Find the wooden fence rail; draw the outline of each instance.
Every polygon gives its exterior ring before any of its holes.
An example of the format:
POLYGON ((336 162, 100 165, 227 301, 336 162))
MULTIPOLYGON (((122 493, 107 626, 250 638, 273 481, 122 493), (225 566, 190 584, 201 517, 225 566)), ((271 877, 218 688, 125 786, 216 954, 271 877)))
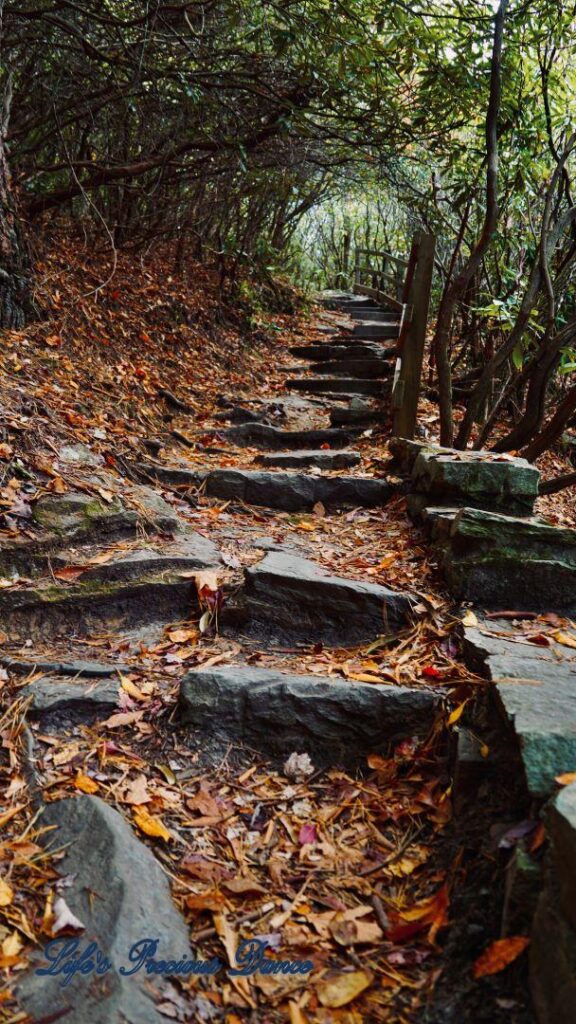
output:
POLYGON ((435 235, 421 232, 414 236, 408 260, 386 251, 355 249, 354 293, 371 298, 379 304, 401 313, 397 345, 397 356, 392 394, 393 432, 395 436, 413 439, 416 427, 418 398, 420 393, 424 350, 429 309, 435 249, 435 235))

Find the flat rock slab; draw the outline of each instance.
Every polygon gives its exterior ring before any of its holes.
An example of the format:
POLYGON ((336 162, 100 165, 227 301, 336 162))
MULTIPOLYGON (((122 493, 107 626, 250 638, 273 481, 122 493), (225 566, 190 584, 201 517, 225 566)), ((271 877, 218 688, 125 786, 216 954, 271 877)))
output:
POLYGON ((510 515, 531 513, 537 496, 540 476, 539 471, 524 459, 496 455, 484 452, 437 452, 425 449, 420 451, 414 462, 411 477, 411 489, 418 494, 425 495, 427 504, 461 505, 505 512, 510 515))
POLYGON ((314 363, 309 367, 312 373, 351 377, 365 380, 382 378, 390 374, 392 370, 390 362, 376 358, 364 358, 356 359, 345 357, 347 358, 330 360, 323 362, 314 363))
POLYGON ((457 455, 462 454, 458 450, 440 446, 431 442, 415 440, 411 440, 399 437, 391 437, 388 443, 388 447, 390 452, 393 457, 395 466, 401 472, 407 475, 411 475, 418 455, 424 452, 432 454, 450 454, 457 455))
POLYGON ((382 383, 378 380, 370 380, 340 377, 336 378, 311 378, 292 379, 286 380, 286 387, 290 389, 318 394, 340 393, 344 394, 349 393, 361 395, 382 395, 382 383))
POLYGON ((289 349, 290 353, 304 360, 320 361, 376 358, 380 360, 395 354, 395 349, 385 348, 377 344, 363 343, 355 343, 353 338, 337 344, 329 344, 294 346, 289 349))
POLYGON ((102 629, 123 631, 131 626, 158 623, 188 617, 197 604, 196 589, 189 578, 180 578, 177 572, 112 582, 89 581, 68 587, 52 585, 0 591, 0 615, 15 636, 22 638, 37 638, 65 631, 83 634, 102 629))
POLYGON ((518 744, 530 793, 539 797, 548 796, 555 788, 555 777, 560 773, 574 770, 576 762, 576 651, 558 644, 552 648, 516 642, 512 631, 508 640, 509 623, 491 619, 480 627, 464 628, 464 659, 469 668, 493 681, 497 704, 518 744))
POLYGON ((411 621, 413 608, 417 602, 412 595, 393 591, 380 585, 328 575, 316 564, 300 557, 282 553, 270 553, 261 561, 245 570, 245 584, 241 606, 247 628, 258 633, 262 632, 281 639, 297 637, 310 644, 320 641, 346 645, 386 633, 394 633, 411 621))
POLYGON ((360 399, 354 399, 348 405, 341 407, 335 406, 330 411, 330 423, 334 426, 355 426, 360 428, 376 424, 383 423, 385 419, 385 414, 383 408, 360 399))
POLYGON ((480 603, 485 607, 541 611, 561 610, 570 613, 576 608, 576 530, 557 528, 535 518, 527 519, 501 515, 464 507, 454 515, 445 539, 441 544, 441 564, 451 590, 457 598, 480 603))
POLYGON ((560 908, 576 933, 576 782, 562 789, 551 804, 547 816, 547 831, 552 841, 552 866, 553 874, 558 890, 560 908))
POLYGON ((30 702, 27 708, 27 714, 44 720, 58 721, 87 722, 111 715, 115 710, 119 710, 120 684, 109 677, 102 680, 93 679, 89 681, 73 682, 69 677, 57 676, 50 676, 37 679, 21 688, 18 693, 20 697, 30 702))
POLYGON ((288 453, 268 453, 257 456, 254 461, 264 466, 277 466, 281 468, 298 468, 315 467, 321 470, 333 470, 352 467, 361 463, 361 456, 359 452, 347 450, 332 451, 319 449, 321 450, 296 451, 288 453))
POLYGON ((372 323, 378 322, 393 323, 397 326, 398 315, 394 316, 391 312, 370 307, 358 308, 353 307, 348 313, 354 320, 360 320, 372 323))
POLYGON ((331 506, 354 506, 377 507, 385 504, 395 492, 393 486, 385 480, 350 477, 325 477, 295 472, 270 472, 254 470, 221 469, 210 472, 205 481, 205 493, 209 496, 225 499, 235 499, 251 504, 288 511, 310 510, 318 502, 331 506))
POLYGON ((129 672, 139 667, 123 662, 115 664, 107 664, 83 660, 73 660, 69 662, 62 662, 43 659, 30 659, 26 661, 8 656, 0 656, 0 664, 18 674, 27 674, 41 672, 48 672, 63 676, 102 678, 114 676, 119 672, 129 672))
POLYGON ((189 672, 181 683, 179 709, 181 722, 223 741, 237 740, 273 755, 308 752, 314 755, 316 763, 359 763, 368 752, 386 749, 391 739, 427 730, 432 722, 436 698, 430 691, 307 676, 282 674, 276 670, 239 666, 227 666, 189 672))
POLYGON ((31 536, 3 543, 0 555, 0 575, 6 577, 20 574, 28 575, 46 567, 48 554, 79 544, 98 544, 142 533, 159 532, 176 533, 182 525, 177 514, 151 487, 131 484, 123 484, 124 493, 135 501, 135 508, 115 497, 108 502, 83 492, 70 492, 64 495, 43 495, 34 505, 31 524, 38 531, 35 537, 31 536))
MULTIPOLYGON (((86 927, 79 940, 81 952, 92 940, 111 963, 111 969, 101 975, 76 973, 68 986, 62 986, 62 975, 38 976, 31 971, 20 977, 16 993, 23 1008, 34 1020, 61 1013, 68 1024, 165 1024, 166 1019, 157 1008, 167 981, 159 975, 147 974, 145 969, 127 977, 120 974, 120 967, 130 970, 129 951, 133 945, 144 938, 159 938, 155 960, 193 959, 186 925, 172 901, 166 876, 150 850, 138 840, 121 815, 97 797, 84 795, 74 799, 60 800, 46 805, 38 823, 39 827, 57 826, 44 834, 44 845, 56 849, 65 848, 64 859, 57 862, 62 877, 66 877, 65 899, 72 912, 86 927)), ((34 968, 50 966, 42 954, 34 954, 34 968)), ((54 952, 71 938, 66 936, 58 939, 54 952)))
POLYGON ((399 333, 399 327, 397 322, 375 322, 364 318, 361 323, 354 327, 352 333, 355 338, 390 338, 397 337, 399 333))
POLYGON ((267 425, 254 423, 247 423, 230 428, 223 433, 226 438, 240 446, 255 447, 278 450, 285 449, 296 450, 304 448, 319 447, 325 444, 335 448, 345 447, 353 440, 354 434, 348 431, 329 428, 325 429, 297 430, 290 431, 267 425))

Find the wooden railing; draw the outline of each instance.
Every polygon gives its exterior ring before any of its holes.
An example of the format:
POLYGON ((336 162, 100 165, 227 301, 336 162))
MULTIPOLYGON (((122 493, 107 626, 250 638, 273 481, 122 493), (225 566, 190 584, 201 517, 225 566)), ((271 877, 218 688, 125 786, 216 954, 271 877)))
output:
POLYGON ((416 427, 418 398, 420 393, 422 371, 435 251, 435 236, 422 232, 414 236, 408 260, 387 252, 362 249, 356 249, 354 293, 369 297, 382 306, 400 312, 399 333, 392 395, 393 431, 395 436, 413 439, 416 427))
POLYGON ((354 290, 361 295, 376 292, 386 295, 388 299, 397 303, 401 300, 404 276, 406 270, 408 266, 408 260, 397 256, 385 250, 374 250, 359 248, 355 249, 354 277, 354 290))

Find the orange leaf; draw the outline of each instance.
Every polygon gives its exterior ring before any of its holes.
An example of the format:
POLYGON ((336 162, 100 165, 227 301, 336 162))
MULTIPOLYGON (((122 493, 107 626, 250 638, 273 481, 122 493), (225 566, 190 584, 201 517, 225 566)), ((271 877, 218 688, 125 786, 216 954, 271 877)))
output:
POLYGON ((556 783, 561 786, 566 786, 576 782, 576 772, 565 772, 555 777, 556 783))
POLYGON ((141 805, 135 812, 134 819, 136 824, 141 831, 150 836, 161 838, 168 842, 171 838, 170 833, 159 818, 156 818, 149 814, 141 805))
POLYGON ((501 972, 511 963, 518 958, 530 943, 530 938, 523 936, 512 936, 494 942, 483 952, 474 965, 474 975, 476 979, 501 972))
POLYGON ((74 786, 78 789, 85 793, 90 794, 96 793, 99 788, 98 784, 91 778, 79 772, 74 779, 74 786))

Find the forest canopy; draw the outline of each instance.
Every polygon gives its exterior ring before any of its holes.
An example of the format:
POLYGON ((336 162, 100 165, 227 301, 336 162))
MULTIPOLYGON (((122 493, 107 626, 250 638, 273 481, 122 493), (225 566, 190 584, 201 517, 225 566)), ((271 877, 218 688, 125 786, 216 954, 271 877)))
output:
POLYGON ((237 0, 138 3, 127 0, 32 0, 24 4, 0 0, 3 104, 0 190, 3 266, 0 282, 3 326, 18 326, 33 313, 30 297, 35 236, 60 221, 117 247, 142 250, 161 241, 173 246, 177 267, 190 256, 219 265, 223 287, 232 288, 245 269, 265 277, 288 272, 298 283, 320 287, 349 285, 354 245, 383 247, 405 255, 414 231, 422 228, 437 236, 429 383, 438 391, 444 444, 495 443, 500 450, 525 450, 535 459, 576 414, 576 388, 569 385, 576 362, 576 314, 573 290, 576 232, 573 196, 575 78, 570 48, 576 25, 576 5, 556 0, 504 0, 500 2, 411 0, 291 0, 253 3, 237 0), (542 423, 560 409, 551 433, 542 436, 542 423), (495 437, 492 429, 503 417, 509 427, 495 437))

